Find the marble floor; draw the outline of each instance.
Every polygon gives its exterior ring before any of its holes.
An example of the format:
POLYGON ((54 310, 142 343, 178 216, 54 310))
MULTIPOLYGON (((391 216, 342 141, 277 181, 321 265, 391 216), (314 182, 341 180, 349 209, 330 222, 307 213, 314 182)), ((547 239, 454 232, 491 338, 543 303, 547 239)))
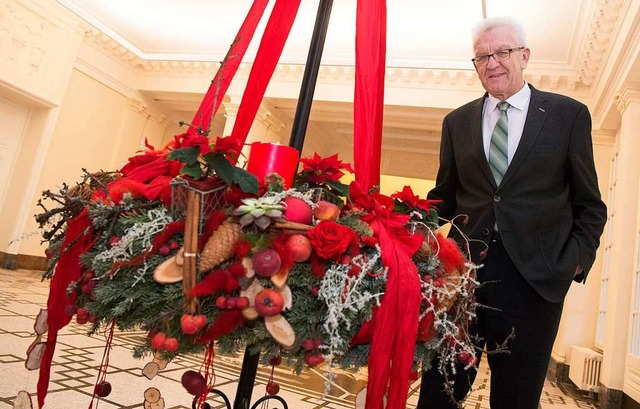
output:
MULTIPOLYGON (((45 308, 48 291, 48 282, 42 282, 40 273, 26 270, 11 271, 0 269, 0 409, 13 408, 16 394, 22 390, 29 392, 36 406, 35 394, 38 372, 26 370, 24 362, 27 349, 36 336, 33 328, 34 320, 41 308, 45 308)), ((155 408, 160 406, 144 406, 144 392, 151 387, 158 389, 167 409, 191 408, 191 397, 180 384, 180 379, 185 370, 199 367, 203 357, 189 356, 173 360, 151 380, 142 375, 142 369, 148 361, 133 359, 131 349, 138 339, 147 335, 142 332, 115 333, 110 356, 107 379, 114 388, 110 395, 92 406, 96 408, 155 408)), ((86 332, 88 327, 79 325, 72 321, 59 335, 51 372, 51 380, 45 408, 60 409, 88 408, 104 349, 105 341, 103 336, 87 337, 86 332)), ((339 372, 338 385, 327 397, 323 393, 324 372, 320 369, 307 370, 297 377, 291 370, 281 366, 275 369, 274 378, 280 385, 280 395, 292 409, 332 409, 353 408, 356 393, 366 385, 366 373, 339 372)), ((218 356, 215 360, 216 387, 232 399, 236 391, 242 356, 218 356)), ((547 381, 540 404, 542 409, 596 408, 588 399, 574 398, 564 394, 555 383, 547 381)), ((465 402, 464 409, 488 409, 489 372, 485 364, 476 378, 473 392, 465 402)), ((251 405, 266 393, 265 388, 272 369, 260 367, 256 378, 251 405)), ((420 383, 416 380, 411 386, 407 407, 415 408, 420 383)), ((270 401, 255 408, 282 408, 282 403, 270 401)), ((226 408, 224 403, 220 398, 209 401, 212 408, 226 408)))

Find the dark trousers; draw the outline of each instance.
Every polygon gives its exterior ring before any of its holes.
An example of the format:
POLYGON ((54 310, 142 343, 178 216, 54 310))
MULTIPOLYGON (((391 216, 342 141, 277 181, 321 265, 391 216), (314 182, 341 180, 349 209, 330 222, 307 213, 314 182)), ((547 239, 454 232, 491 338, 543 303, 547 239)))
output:
MULTIPOLYGON (((478 269, 478 279, 483 285, 475 291, 478 303, 490 308, 479 307, 476 323, 471 330, 477 333, 482 339, 478 347, 477 359, 479 363, 484 347, 491 372, 490 403, 491 409, 537 409, 553 345, 559 325, 563 303, 551 303, 542 298, 523 278, 513 264, 499 238, 496 234, 492 239, 482 268, 478 269), (507 352, 492 352, 508 338, 513 331, 514 337, 507 343, 507 352)), ((433 368, 423 373, 418 409, 454 409, 458 407, 443 390, 444 379, 437 369, 437 362, 433 362, 433 368)), ((455 376, 455 400, 462 400, 468 393, 476 374, 475 370, 464 371, 461 364, 455 376)))

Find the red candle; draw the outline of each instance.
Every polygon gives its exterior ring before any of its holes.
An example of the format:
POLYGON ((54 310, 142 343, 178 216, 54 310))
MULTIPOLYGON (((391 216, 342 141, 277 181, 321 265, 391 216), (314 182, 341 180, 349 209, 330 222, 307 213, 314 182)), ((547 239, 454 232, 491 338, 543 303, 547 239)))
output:
POLYGON ((265 182, 266 176, 272 173, 276 173, 284 179, 284 186, 286 190, 292 186, 298 163, 298 151, 294 148, 289 146, 272 143, 268 143, 254 142, 251 147, 249 157, 247 164, 247 171, 256 176, 261 184, 265 182))

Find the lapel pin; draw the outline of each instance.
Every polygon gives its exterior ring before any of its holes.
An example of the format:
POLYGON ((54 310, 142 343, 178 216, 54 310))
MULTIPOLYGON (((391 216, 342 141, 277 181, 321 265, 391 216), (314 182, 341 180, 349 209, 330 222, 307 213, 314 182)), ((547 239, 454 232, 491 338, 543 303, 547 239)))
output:
POLYGON ((545 109, 539 107, 539 110, 542 112, 546 112, 545 109))

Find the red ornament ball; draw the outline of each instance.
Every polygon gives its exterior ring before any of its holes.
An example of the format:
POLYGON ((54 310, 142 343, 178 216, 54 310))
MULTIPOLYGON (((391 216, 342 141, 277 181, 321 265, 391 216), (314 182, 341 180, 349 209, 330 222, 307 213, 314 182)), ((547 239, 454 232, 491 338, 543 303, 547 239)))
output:
POLYGON ((188 370, 183 374, 181 378, 181 382, 184 388, 191 394, 195 396, 201 395, 205 390, 207 386, 206 381, 203 375, 198 372, 192 370, 188 370))
POLYGON ((106 397, 111 393, 112 389, 112 387, 110 383, 106 381, 101 381, 103 382, 98 383, 95 388, 95 394, 100 397, 106 397))
POLYGON ((279 392, 280 388, 279 383, 271 381, 273 382, 269 382, 266 386, 266 392, 270 395, 277 395, 279 392))

